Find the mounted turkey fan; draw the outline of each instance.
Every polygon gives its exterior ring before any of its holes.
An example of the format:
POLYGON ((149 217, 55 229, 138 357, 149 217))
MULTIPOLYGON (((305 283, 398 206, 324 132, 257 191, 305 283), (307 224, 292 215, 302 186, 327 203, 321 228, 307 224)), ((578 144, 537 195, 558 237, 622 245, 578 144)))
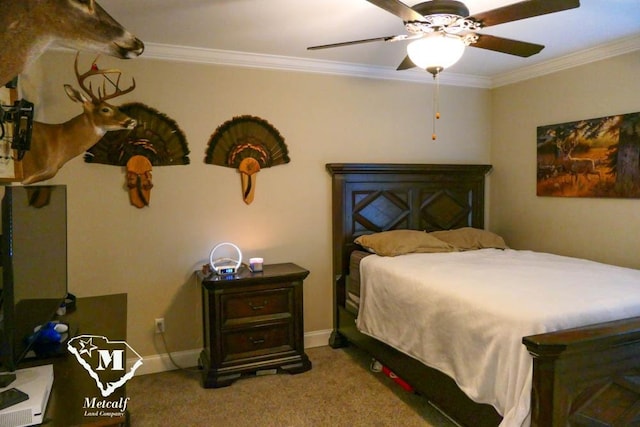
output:
POLYGON ((134 102, 120 106, 120 110, 136 121, 136 126, 129 130, 108 132, 93 146, 85 154, 85 162, 106 164, 126 167, 126 184, 128 188, 131 204, 139 209, 150 205, 150 192, 153 187, 152 176, 152 166, 186 165, 190 163, 188 155, 189 149, 185 135, 174 120, 153 108, 141 103, 134 102))
POLYGON ((461 1, 447 0, 434 0, 423 2, 411 7, 397 0, 366 0, 371 3, 401 18, 404 22, 408 34, 374 38, 311 47, 307 49, 312 50, 336 47, 362 43, 381 41, 387 42, 413 40, 407 47, 408 55, 396 69, 401 70, 416 66, 426 70, 435 75, 457 62, 462 55, 466 46, 476 47, 523 57, 527 57, 539 53, 545 46, 475 32, 482 28, 579 7, 579 0, 528 0, 469 16, 469 9, 461 1))
POLYGON ((256 186, 256 175, 261 169, 289 163, 288 149, 283 137, 277 129, 266 120, 258 117, 247 115, 242 115, 229 120, 218 127, 209 140, 205 159, 205 163, 233 168, 237 169, 241 176, 242 191, 243 199, 246 204, 251 204, 253 200, 256 186))

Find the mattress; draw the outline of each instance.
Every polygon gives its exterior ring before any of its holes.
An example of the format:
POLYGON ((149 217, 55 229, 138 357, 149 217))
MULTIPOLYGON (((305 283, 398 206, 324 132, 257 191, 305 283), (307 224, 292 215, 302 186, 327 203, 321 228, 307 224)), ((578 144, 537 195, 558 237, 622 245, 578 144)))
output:
POLYGON ((483 249, 464 252, 424 254, 410 254, 394 257, 368 256, 360 259, 361 288, 357 290, 360 304, 356 323, 359 330, 450 376, 473 401, 492 405, 503 418, 502 427, 529 426, 533 360, 522 343, 521 337, 640 315, 640 271, 573 258, 529 251, 483 249))
POLYGON ((349 269, 349 273, 346 280, 347 293, 345 305, 347 310, 355 316, 357 316, 360 302, 360 284, 361 280, 360 271, 360 264, 362 259, 371 254, 371 253, 363 251, 353 251, 350 256, 349 269))

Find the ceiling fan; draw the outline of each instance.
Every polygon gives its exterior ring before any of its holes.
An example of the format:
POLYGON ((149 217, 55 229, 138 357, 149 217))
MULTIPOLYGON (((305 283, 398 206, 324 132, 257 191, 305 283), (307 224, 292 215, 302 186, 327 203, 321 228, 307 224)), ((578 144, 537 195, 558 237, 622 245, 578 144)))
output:
POLYGON ((579 0, 527 0, 469 16, 469 11, 463 2, 452 0, 433 0, 422 2, 411 7, 398 0, 366 0, 371 3, 403 19, 408 34, 373 38, 308 47, 308 50, 314 50, 381 41, 387 42, 404 41, 412 41, 407 46, 407 55, 397 69, 402 70, 417 67, 427 70, 435 76, 444 69, 452 65, 460 59, 466 46, 481 48, 523 57, 527 57, 539 53, 545 46, 537 44, 519 41, 476 32, 486 27, 533 17, 579 7, 579 0))

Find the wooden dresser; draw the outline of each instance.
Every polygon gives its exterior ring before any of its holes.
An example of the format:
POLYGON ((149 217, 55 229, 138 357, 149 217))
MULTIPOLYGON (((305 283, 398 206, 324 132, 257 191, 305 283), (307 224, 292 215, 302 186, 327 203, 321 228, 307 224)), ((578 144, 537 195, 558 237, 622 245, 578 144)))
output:
POLYGON ((245 269, 231 278, 212 275, 201 277, 203 304, 203 320, 204 348, 200 356, 200 363, 203 368, 203 387, 208 388, 226 387, 245 374, 251 374, 283 371, 293 374, 304 372, 311 368, 311 363, 304 352, 303 297, 303 281, 310 272, 292 263, 279 264, 265 265, 263 272, 253 273, 245 269))

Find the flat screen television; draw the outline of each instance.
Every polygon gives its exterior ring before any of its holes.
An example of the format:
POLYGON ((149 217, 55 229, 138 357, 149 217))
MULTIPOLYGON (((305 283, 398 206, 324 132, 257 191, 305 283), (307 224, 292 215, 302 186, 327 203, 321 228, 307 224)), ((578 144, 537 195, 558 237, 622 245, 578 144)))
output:
POLYGON ((0 192, 4 192, 1 203, 2 235, 0 239, 1 284, 0 353, 0 372, 9 373, 8 378, 17 369, 20 362, 29 354, 33 340, 29 340, 37 326, 43 325, 52 320, 67 294, 67 209, 66 186, 57 185, 53 186, 8 186, 0 187, 0 192))

